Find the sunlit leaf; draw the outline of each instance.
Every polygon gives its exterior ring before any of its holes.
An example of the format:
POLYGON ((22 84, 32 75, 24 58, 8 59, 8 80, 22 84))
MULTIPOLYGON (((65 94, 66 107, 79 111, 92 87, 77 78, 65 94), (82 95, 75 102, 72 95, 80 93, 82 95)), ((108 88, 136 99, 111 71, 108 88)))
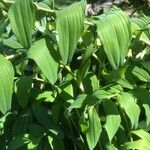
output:
POLYGON ((32 42, 32 29, 34 21, 34 10, 32 2, 32 0, 17 0, 10 8, 8 14, 12 28, 12 29, 21 45, 25 48, 29 48, 31 46, 32 42))
POLYGON ((11 101, 13 89, 14 74, 14 70, 12 64, 7 60, 6 60, 4 56, 0 55, 0 111, 4 114, 9 110, 11 109, 11 101))
POLYGON ((22 49, 23 48, 20 43, 19 43, 15 40, 16 39, 11 38, 3 40, 3 43, 4 45, 14 49, 22 49))
POLYGON ((130 142, 125 143, 124 146, 125 149, 130 149, 145 150, 149 150, 150 144, 150 134, 142 129, 134 131, 131 132, 136 135, 142 139, 136 141, 130 142))
POLYGON ((104 47, 104 49, 111 64, 114 69, 116 69, 125 62, 125 56, 126 56, 128 52, 128 48, 130 43, 131 37, 131 24, 129 18, 124 12, 119 9, 115 7, 114 7, 109 10, 109 11, 104 14, 103 14, 100 16, 94 17, 98 20, 94 21, 97 27, 97 32, 104 47))
POLYGON ((75 50, 80 37, 83 31, 84 27, 84 17, 85 5, 85 1, 83 0, 81 2, 75 3, 67 7, 62 10, 56 12, 56 29, 58 33, 59 38, 58 41, 59 49, 62 61, 63 64, 65 65, 71 61, 75 50))
POLYGON ((49 81, 52 85, 53 84, 56 82, 57 78, 58 64, 53 57, 52 57, 50 52, 49 51, 48 47, 47 47, 45 39, 41 39, 41 40, 36 41, 31 47, 28 52, 28 57, 34 60, 41 70, 44 75, 49 81))
POLYGON ((149 82, 150 80, 150 76, 145 70, 140 68, 136 66, 135 66, 132 71, 133 74, 140 80, 145 82, 149 82))
POLYGON ((70 110, 74 108, 81 108, 85 99, 86 99, 87 95, 85 94, 80 94, 82 95, 78 95, 74 102, 70 105, 68 109, 70 110))
POLYGON ((90 150, 93 150, 97 143, 100 137, 100 135, 102 130, 99 116, 98 115, 95 108, 94 107, 90 107, 88 111, 89 121, 89 128, 87 130, 86 137, 88 145, 90 150))
POLYGON ((117 95, 117 98, 118 102, 120 105, 122 107, 129 118, 131 122, 131 128, 135 128, 135 130, 138 126, 139 117, 140 113, 140 109, 138 105, 136 104, 135 99, 132 94, 122 92, 122 93, 119 94, 121 95, 117 95))

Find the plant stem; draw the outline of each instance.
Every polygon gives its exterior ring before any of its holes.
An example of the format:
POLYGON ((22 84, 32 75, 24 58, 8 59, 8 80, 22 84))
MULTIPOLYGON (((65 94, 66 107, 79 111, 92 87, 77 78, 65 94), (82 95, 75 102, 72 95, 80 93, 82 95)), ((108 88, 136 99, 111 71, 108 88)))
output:
POLYGON ((81 92, 84 93, 84 88, 82 82, 80 84, 77 79, 77 78, 74 74, 71 69, 68 65, 65 65, 64 68, 71 74, 75 81, 81 92))
POLYGON ((75 128, 78 133, 81 140, 85 148, 86 149, 87 149, 85 145, 86 145, 84 140, 81 134, 80 135, 80 130, 79 132, 78 128, 75 123, 73 119, 72 118, 71 116, 70 118, 75 128))

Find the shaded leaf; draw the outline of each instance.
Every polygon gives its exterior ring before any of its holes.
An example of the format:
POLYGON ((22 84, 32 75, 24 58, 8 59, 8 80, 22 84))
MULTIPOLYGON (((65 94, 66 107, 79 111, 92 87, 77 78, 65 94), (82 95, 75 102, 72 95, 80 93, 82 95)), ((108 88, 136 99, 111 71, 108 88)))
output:
POLYGON ((18 80, 17 79, 16 85, 16 89, 15 89, 17 96, 18 101, 20 105, 24 108, 26 107, 28 102, 29 94, 31 88, 32 82, 32 78, 30 77, 24 77, 26 76, 22 77, 18 80))
POLYGON ((30 141, 28 138, 29 135, 27 134, 23 135, 20 135, 14 138, 9 142, 8 146, 8 150, 15 150, 26 144, 28 144, 30 141))
POLYGON ((25 134, 28 124, 30 116, 31 115, 29 110, 26 111, 26 112, 20 115, 19 114, 19 118, 18 116, 14 124, 13 131, 13 136, 16 137, 20 135, 21 135, 25 134))
POLYGON ((146 123, 147 127, 149 127, 150 125, 150 116, 149 118, 150 114, 150 100, 149 102, 150 98, 150 92, 147 90, 143 88, 136 88, 134 91, 134 95, 138 100, 139 98, 139 102, 142 106, 143 104, 144 109, 145 109, 146 123))
POLYGON ((84 79, 83 82, 84 91, 88 94, 92 94, 95 90, 99 89, 99 82, 96 75, 93 73, 89 72, 84 79))
POLYGON ((43 106, 39 106, 39 105, 38 103, 34 103, 33 105, 32 103, 32 109, 35 116, 38 121, 45 129, 50 131, 50 132, 56 136, 57 135, 59 131, 59 127, 58 126, 53 119, 52 115, 50 114, 48 114, 48 110, 43 106))
POLYGON ((37 138, 38 137, 42 137, 44 135, 45 131, 45 129, 41 126, 37 124, 30 124, 28 127, 29 133, 33 136, 31 137, 37 138), (38 131, 38 132, 37 133, 37 131, 38 131))
POLYGON ((81 82, 86 75, 90 66, 90 59, 91 55, 97 50, 92 46, 94 45, 89 46, 87 49, 86 49, 82 59, 81 62, 81 64, 77 73, 77 77, 79 84, 81 82))
POLYGON ((121 118, 119 114, 118 110, 115 104, 110 100, 106 101, 103 101, 102 103, 105 111, 106 117, 106 122, 104 126, 107 132, 108 137, 111 144, 111 141, 119 128, 119 127, 121 123, 121 118))

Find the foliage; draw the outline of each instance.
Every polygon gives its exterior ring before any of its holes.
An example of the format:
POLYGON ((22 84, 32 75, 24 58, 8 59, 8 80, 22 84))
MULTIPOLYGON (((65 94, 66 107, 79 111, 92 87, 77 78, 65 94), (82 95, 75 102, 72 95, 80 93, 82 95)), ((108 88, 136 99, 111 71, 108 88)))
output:
POLYGON ((141 9, 136 9, 129 15, 124 11, 114 5, 108 10, 101 10, 98 15, 92 16, 86 16, 86 1, 82 0, 77 2, 61 4, 59 0, 54 1, 50 0, 0 0, 0 113, 0 138, 1 150, 28 150, 47 150, 52 149, 57 150, 81 149, 114 150, 129 149, 148 150, 150 146, 150 53, 150 17, 141 9))

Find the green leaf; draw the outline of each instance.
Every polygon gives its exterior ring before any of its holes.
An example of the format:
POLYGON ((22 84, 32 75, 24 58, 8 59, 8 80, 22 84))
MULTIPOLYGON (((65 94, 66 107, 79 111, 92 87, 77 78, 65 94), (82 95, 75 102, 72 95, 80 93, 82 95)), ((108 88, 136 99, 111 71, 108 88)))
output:
POLYGON ((37 124, 30 124, 28 127, 29 132, 32 136, 32 137, 36 138, 41 137, 44 135, 45 131, 45 129, 41 126, 37 124), (37 131, 38 131, 38 132, 37 133, 37 131))
POLYGON ((106 146, 107 150, 119 150, 112 144, 107 144, 106 146))
POLYGON ((121 78, 116 82, 119 84, 123 87, 125 88, 132 89, 133 89, 133 87, 129 82, 129 81, 123 78, 121 78))
POLYGON ((52 95, 52 92, 50 91, 45 91, 41 93, 35 98, 38 100, 43 100, 45 102, 54 102, 55 99, 54 98, 52 95))
POLYGON ((0 71, 1 69, 0 74, 0 111, 4 114, 9 110, 11 109, 11 103, 13 88, 14 74, 14 70, 12 64, 7 60, 6 60, 4 56, 0 55, 0 71))
POLYGON ((32 2, 32 0, 17 0, 10 8, 8 14, 12 28, 12 29, 21 45, 25 48, 29 48, 31 46, 32 42, 32 29, 34 21, 34 15, 35 17, 33 5, 32 2))
POLYGON ((85 99, 86 99, 87 95, 85 94, 82 94, 78 95, 74 102, 69 106, 68 110, 71 110, 75 108, 81 108, 85 99))
POLYGON ((57 135, 59 131, 59 127, 58 126, 54 121, 52 115, 48 113, 48 110, 43 106, 39 106, 39 103, 33 103, 32 106, 32 108, 34 115, 39 122, 45 129, 50 131, 52 134, 57 135))
POLYGON ((58 41, 59 49, 62 61, 63 64, 65 65, 71 61, 75 50, 77 46, 77 44, 82 33, 84 28, 84 17, 85 5, 85 1, 83 0, 81 2, 75 3, 67 7, 62 10, 56 12, 56 29, 58 33, 58 41))
POLYGON ((139 117, 140 113, 140 109, 138 105, 136 104, 135 99, 136 98, 132 97, 134 96, 128 93, 122 92, 122 94, 121 92, 119 96, 118 94, 117 97, 118 102, 120 105, 122 107, 129 118, 131 122, 131 128, 132 128, 136 129, 138 126, 139 117))
POLYGON ((34 60, 39 67, 46 78, 48 79, 51 84, 54 84, 57 80, 58 64, 52 56, 50 52, 49 51, 48 47, 47 47, 45 39, 40 39, 42 40, 39 40, 33 43, 33 44, 29 50, 28 53, 28 57, 34 60))
POLYGON ((29 120, 31 114, 29 110, 26 110, 24 114, 23 112, 20 116, 19 114, 19 118, 18 116, 14 124, 13 129, 13 136, 16 137, 20 135, 25 134, 28 124, 29 120))
POLYGON ((94 97, 98 99, 99 100, 109 99, 114 96, 113 95, 113 94, 110 93, 104 90, 99 89, 95 91, 92 95, 94 97))
POLYGON ((35 3, 37 7, 38 10, 40 10, 48 12, 53 12, 53 11, 47 4, 43 2, 38 2, 40 3, 35 3))
POLYGON ((133 131, 132 132, 132 133, 138 136, 142 139, 148 144, 149 144, 150 147, 150 134, 142 129, 139 130, 133 131))
POLYGON ((86 137, 88 145, 90 150, 93 150, 97 143, 100 137, 100 136, 102 129, 99 116, 98 115, 94 107, 90 107, 88 110, 88 115, 89 119, 88 117, 89 123, 89 128, 87 130, 86 137))
POLYGON ((150 72, 150 61, 148 60, 143 62, 142 63, 143 67, 150 72))
POLYGON ((102 102, 105 112, 106 116, 106 122, 104 126, 107 132, 108 137, 109 139, 110 144, 111 142, 111 141, 119 128, 119 127, 121 123, 121 118, 117 108, 115 104, 110 100, 107 100, 102 102))
POLYGON ((129 150, 133 149, 140 150, 149 150, 149 146, 150 146, 149 144, 148 146, 144 140, 139 140, 132 142, 128 142, 123 145, 124 150, 125 149, 129 149, 129 150))
POLYGON ((129 149, 145 150, 149 150, 150 144, 150 134, 142 129, 134 131, 131 132, 136 135, 142 139, 136 141, 130 142, 128 142, 124 144, 124 148, 129 149))
POLYGON ((16 82, 16 89, 15 89, 17 96, 18 101, 20 105, 24 108, 26 107, 28 102, 29 94, 31 88, 32 82, 32 78, 30 77, 24 77, 26 76, 22 77, 18 80, 16 82))
POLYGON ((84 79, 83 82, 84 91, 88 94, 92 94, 95 90, 99 89, 99 82, 96 75, 93 73, 89 72, 84 79))
POLYGON ((7 39, 4 39, 3 42, 4 45, 14 49, 22 49, 23 48, 20 43, 18 43, 15 39, 11 38, 7 39))
POLYGON ((125 56, 126 56, 128 52, 128 48, 131 40, 131 24, 128 16, 122 11, 116 7, 114 7, 104 14, 100 15, 102 16, 94 17, 98 20, 96 21, 95 21, 97 28, 97 32, 104 47, 104 49, 109 60, 113 68, 116 69, 125 62, 125 56))
MULTIPOLYGON (((148 25, 149 27, 150 17, 143 14, 139 17, 136 17, 135 19, 135 17, 131 19, 134 32, 136 31, 137 32, 141 34, 140 37, 141 38, 146 39, 144 40, 149 40, 150 36, 150 31, 147 31, 148 25), (141 33, 140 30, 143 31, 145 31, 141 33)), ((139 37, 139 34, 138 35, 139 37)))
POLYGON ((28 138, 29 135, 27 134, 23 135, 21 135, 14 138, 9 142, 8 146, 8 150, 15 150, 23 146, 24 145, 29 143, 30 141, 28 138))
POLYGON ((94 45, 89 46, 87 49, 86 49, 82 59, 81 62, 81 64, 77 73, 77 79, 79 83, 81 82, 86 75, 90 66, 90 61, 91 63, 90 59, 91 55, 97 50, 92 46, 94 45))
POLYGON ((3 34, 6 29, 7 25, 8 27, 9 21, 8 19, 4 20, 6 19, 1 19, 0 22, 0 35, 3 34))
POLYGON ((142 106, 143 104, 144 109, 145 109, 146 123, 147 127, 149 127, 150 125, 150 116, 149 118, 150 114, 150 100, 149 102, 150 96, 150 92, 147 90, 143 88, 136 88, 134 91, 134 95, 138 100, 139 98, 139 102, 142 106))
POLYGON ((140 68, 136 66, 135 66, 132 71, 133 74, 140 80, 145 82, 149 82, 150 80, 150 76, 145 70, 140 68))

